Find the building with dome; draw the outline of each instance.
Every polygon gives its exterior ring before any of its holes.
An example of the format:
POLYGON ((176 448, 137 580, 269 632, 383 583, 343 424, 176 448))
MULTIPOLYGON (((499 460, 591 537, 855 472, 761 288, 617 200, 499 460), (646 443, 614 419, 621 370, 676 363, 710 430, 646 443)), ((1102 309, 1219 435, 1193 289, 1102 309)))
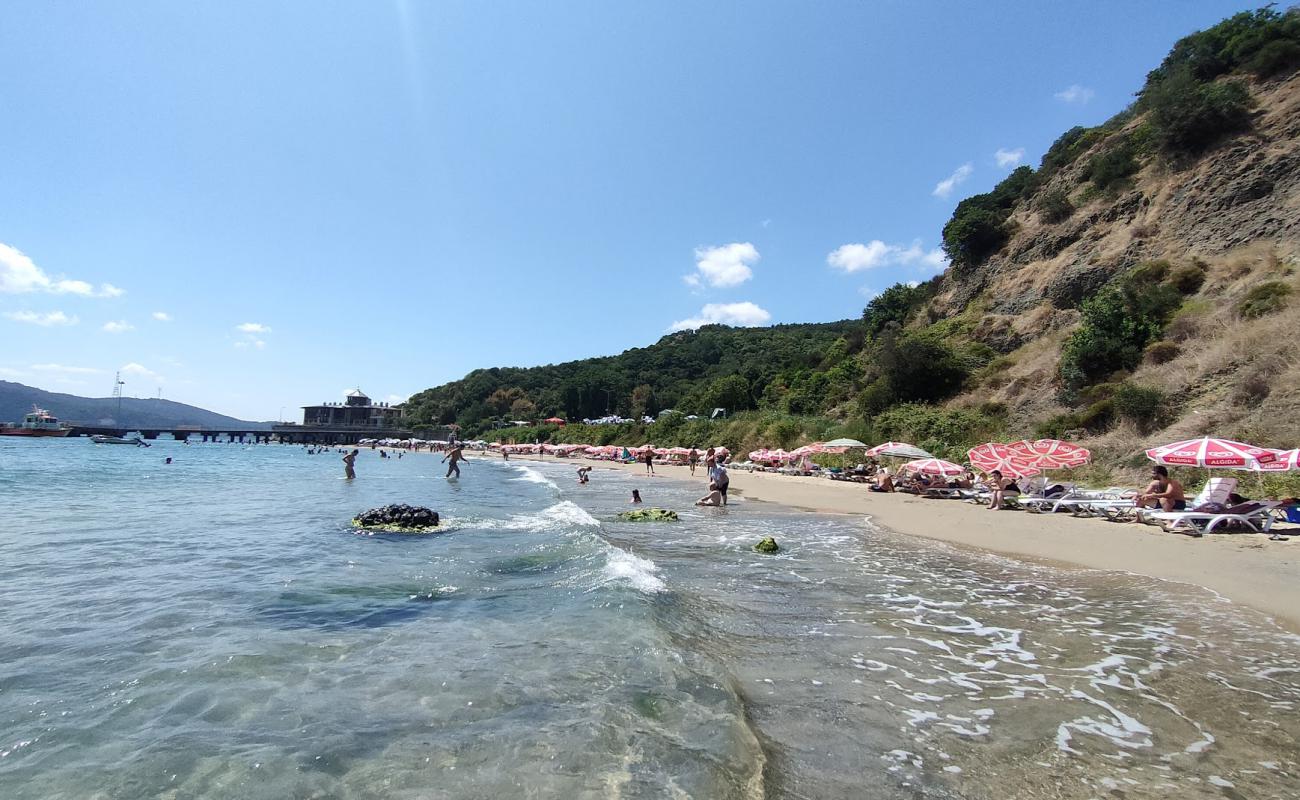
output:
POLYGON ((346 393, 344 402, 327 402, 303 407, 303 420, 301 424, 285 423, 274 426, 273 431, 283 441, 299 443, 354 444, 363 438, 411 438, 412 432, 402 427, 402 404, 374 403, 361 389, 354 389, 346 393))

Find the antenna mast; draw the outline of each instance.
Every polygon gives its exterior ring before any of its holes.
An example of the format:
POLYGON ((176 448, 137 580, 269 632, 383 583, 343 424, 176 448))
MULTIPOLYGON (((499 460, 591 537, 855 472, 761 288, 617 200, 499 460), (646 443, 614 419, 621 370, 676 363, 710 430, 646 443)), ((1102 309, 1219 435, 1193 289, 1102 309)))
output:
POLYGON ((120 370, 115 375, 113 391, 113 396, 117 401, 116 417, 115 422, 120 425, 121 424, 121 414, 122 392, 121 388, 125 382, 120 379, 120 370))

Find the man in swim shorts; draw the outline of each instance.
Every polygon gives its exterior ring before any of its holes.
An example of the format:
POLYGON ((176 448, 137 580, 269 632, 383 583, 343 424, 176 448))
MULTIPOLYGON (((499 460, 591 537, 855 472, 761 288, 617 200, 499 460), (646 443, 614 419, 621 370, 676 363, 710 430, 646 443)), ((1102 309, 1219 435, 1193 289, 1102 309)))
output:
POLYGON ((453 476, 460 477, 459 462, 468 460, 464 457, 462 446, 458 444, 453 444, 441 463, 446 463, 450 460, 448 471, 445 477, 449 478, 453 476))

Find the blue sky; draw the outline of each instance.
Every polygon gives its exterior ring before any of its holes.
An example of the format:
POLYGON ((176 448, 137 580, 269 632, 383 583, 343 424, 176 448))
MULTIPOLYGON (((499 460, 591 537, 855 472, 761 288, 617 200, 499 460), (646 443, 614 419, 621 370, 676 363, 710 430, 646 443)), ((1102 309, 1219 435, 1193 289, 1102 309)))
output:
POLYGON ((670 330, 713 320, 747 324, 837 320, 858 315, 871 294, 899 281, 926 279, 942 268, 938 234, 958 199, 991 187, 1018 163, 1037 164, 1048 144, 1073 124, 1097 124, 1122 108, 1177 38, 1252 5, 1232 2, 419 3, 259 2, 20 3, 7 6, 0 42, 0 379, 102 397, 122 368, 128 395, 168 397, 251 419, 293 418, 298 405, 336 399, 352 385, 393 402, 478 367, 551 363, 648 345, 670 330))

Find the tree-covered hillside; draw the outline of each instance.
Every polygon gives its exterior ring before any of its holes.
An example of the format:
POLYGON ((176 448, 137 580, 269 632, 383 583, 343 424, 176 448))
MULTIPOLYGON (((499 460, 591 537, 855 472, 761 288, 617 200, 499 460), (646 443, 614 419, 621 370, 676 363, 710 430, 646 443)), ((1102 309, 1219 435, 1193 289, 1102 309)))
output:
POLYGON ((671 408, 687 413, 706 413, 719 406, 733 413, 768 406, 804 413, 822 411, 835 397, 844 402, 854 397, 855 377, 852 366, 842 366, 862 347, 863 327, 854 321, 821 324, 783 325, 758 329, 738 329, 714 325, 668 335, 649 347, 632 349, 618 355, 529 368, 496 368, 476 370, 462 379, 414 395, 406 405, 407 420, 418 427, 454 423, 475 432, 503 420, 532 420, 553 415, 572 420, 615 414, 638 417, 671 408))

